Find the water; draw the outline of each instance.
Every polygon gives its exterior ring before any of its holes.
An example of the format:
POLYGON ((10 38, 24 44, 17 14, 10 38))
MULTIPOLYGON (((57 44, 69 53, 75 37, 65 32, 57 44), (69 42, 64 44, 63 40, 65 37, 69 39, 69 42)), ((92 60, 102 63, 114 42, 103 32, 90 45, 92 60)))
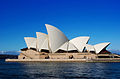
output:
POLYGON ((72 62, 42 62, 44 63, 38 62, 34 62, 20 63, 4 62, 3 60, 1 61, 0 62, 0 79, 120 79, 120 63, 88 63, 72 62))

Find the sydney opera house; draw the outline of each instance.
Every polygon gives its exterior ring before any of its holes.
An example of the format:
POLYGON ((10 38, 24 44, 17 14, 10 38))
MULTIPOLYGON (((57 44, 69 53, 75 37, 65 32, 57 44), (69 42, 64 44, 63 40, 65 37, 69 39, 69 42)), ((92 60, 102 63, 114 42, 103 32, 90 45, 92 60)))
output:
POLYGON ((89 59, 106 58, 111 58, 116 57, 116 58, 119 56, 115 54, 111 54, 108 50, 105 49, 110 45, 110 42, 101 43, 94 45, 92 45, 88 44, 88 42, 90 38, 91 37, 85 36, 81 36, 74 38, 70 40, 64 35, 64 33, 57 28, 51 25, 47 24, 45 24, 48 34, 43 33, 39 32, 36 32, 36 37, 24 37, 24 39, 26 43, 27 48, 25 48, 21 49, 22 53, 21 52, 18 58, 19 59, 89 59))

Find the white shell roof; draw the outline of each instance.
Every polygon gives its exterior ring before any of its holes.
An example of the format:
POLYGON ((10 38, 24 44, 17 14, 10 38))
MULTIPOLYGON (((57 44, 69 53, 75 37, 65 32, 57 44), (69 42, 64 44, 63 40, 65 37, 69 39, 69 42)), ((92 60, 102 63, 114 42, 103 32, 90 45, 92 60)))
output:
POLYGON ((75 46, 75 45, 69 42, 68 49, 68 51, 74 50, 78 50, 75 46))
POLYGON ((28 48, 36 48, 36 38, 30 37, 24 37, 24 39, 28 48))
POLYGON ((69 42, 64 43, 60 48, 56 49, 58 50, 60 49, 66 51, 77 50, 75 46, 69 42))
POLYGON ((94 46, 87 44, 86 45, 86 49, 89 51, 95 51, 95 50, 94 46))
POLYGON ((97 54, 99 53, 111 43, 109 42, 107 43, 101 43, 94 45, 95 50, 97 54))
POLYGON ((48 41, 48 39, 45 39, 45 40, 42 46, 41 45, 41 50, 44 49, 49 50, 48 41))
POLYGON ((36 48, 40 51, 42 50, 40 49, 45 49, 50 51, 50 52, 54 53, 60 49, 63 50, 67 51, 76 50, 79 52, 83 52, 83 49, 86 47, 87 50, 90 51, 94 51, 98 54, 99 53, 110 44, 110 42, 97 44, 92 46, 92 45, 87 44, 89 39, 91 38, 89 37, 78 37, 73 39, 69 41, 67 37, 62 33, 64 32, 62 32, 58 29, 55 27, 51 25, 45 24, 45 25, 47 29, 48 35, 40 32, 36 32, 37 38, 31 37, 24 37, 26 44, 28 48, 36 48))
POLYGON ((83 50, 85 47, 90 37, 77 37, 75 38, 71 40, 70 39, 70 43, 74 44, 74 45, 78 50, 79 52, 83 52, 83 50))
POLYGON ((41 47, 46 39, 48 38, 48 35, 40 32, 36 32, 37 40, 37 48, 40 52, 41 51, 41 47))
POLYGON ((50 48, 53 53, 62 45, 66 42, 68 41, 68 39, 60 30, 55 27, 51 25, 45 24, 45 25, 47 29, 48 34, 49 44, 50 48))

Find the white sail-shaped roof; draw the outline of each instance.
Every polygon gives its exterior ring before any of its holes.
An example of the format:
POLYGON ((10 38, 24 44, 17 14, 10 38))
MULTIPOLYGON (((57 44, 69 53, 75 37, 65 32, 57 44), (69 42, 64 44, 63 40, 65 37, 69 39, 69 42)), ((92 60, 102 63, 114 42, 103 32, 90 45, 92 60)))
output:
POLYGON ((86 47, 87 51, 95 51, 95 50, 94 46, 87 44, 86 43, 86 47))
POLYGON ((68 47, 68 42, 64 43, 61 47, 60 45, 60 48, 56 49, 59 50, 59 49, 67 51, 68 47))
POLYGON ((83 50, 85 47, 90 37, 78 37, 76 38, 75 38, 71 40, 70 39, 70 43, 74 44, 76 48, 77 48, 79 52, 83 52, 83 50))
POLYGON ((75 46, 72 44, 68 42, 64 43, 59 49, 58 47, 58 51, 60 49, 66 51, 77 50, 75 46))
POLYGON ((36 48, 36 38, 32 37, 24 37, 24 39, 28 48, 30 49, 31 48, 36 48))
POLYGON ((42 46, 41 47, 41 51, 42 49, 49 50, 48 41, 48 39, 45 39, 45 40, 42 46))
POLYGON ((97 54, 99 53, 111 43, 109 42, 107 43, 101 43, 94 45, 95 50, 97 54))
POLYGON ((66 42, 68 41, 67 37, 58 29, 55 27, 51 25, 45 24, 45 25, 47 29, 48 34, 49 44, 50 48, 53 53, 56 52, 57 49, 66 42))
POLYGON ((69 42, 68 49, 68 51, 75 50, 79 50, 74 46, 75 45, 69 42))
POLYGON ((48 38, 48 35, 40 32, 36 32, 37 40, 37 48, 40 52, 41 51, 41 47, 46 39, 48 38))

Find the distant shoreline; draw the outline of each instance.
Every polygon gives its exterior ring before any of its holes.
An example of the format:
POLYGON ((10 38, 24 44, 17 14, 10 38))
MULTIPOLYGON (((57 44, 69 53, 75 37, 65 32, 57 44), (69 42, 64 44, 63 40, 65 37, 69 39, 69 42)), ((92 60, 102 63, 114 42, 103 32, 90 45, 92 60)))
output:
POLYGON ((18 55, 14 55, 4 54, 0 54, 0 59, 9 59, 7 58, 12 59, 17 59, 18 57, 18 55))

